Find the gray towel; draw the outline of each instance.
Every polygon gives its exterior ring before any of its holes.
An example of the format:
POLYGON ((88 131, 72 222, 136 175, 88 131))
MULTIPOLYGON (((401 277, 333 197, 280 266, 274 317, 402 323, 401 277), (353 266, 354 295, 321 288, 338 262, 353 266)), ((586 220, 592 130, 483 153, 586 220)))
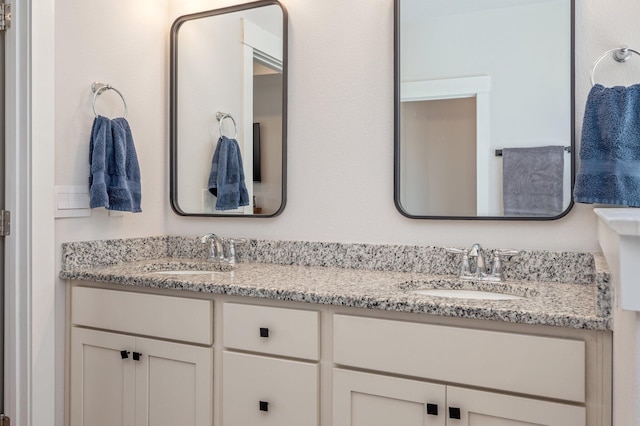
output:
POLYGON ((563 201, 564 151, 563 146, 546 146, 542 147, 522 148, 503 148, 503 200, 505 216, 556 216, 562 213, 563 201))
POLYGON ((212 161, 212 165, 208 183, 209 190, 216 198, 216 210, 231 210, 236 209, 240 206, 245 206, 249 205, 249 200, 248 193, 245 182, 245 178, 239 143, 234 139, 230 139, 225 136, 221 136, 218 141, 212 161))

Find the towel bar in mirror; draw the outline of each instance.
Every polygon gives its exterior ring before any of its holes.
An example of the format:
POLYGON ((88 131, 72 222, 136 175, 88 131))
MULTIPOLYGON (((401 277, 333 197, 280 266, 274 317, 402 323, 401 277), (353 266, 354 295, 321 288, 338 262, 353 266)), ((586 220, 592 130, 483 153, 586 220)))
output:
POLYGON ((565 216, 572 206, 572 191, 575 177, 574 114, 574 0, 395 0, 395 99, 394 196, 397 209, 406 217, 423 219, 550 220, 565 216), (556 146, 553 169, 539 170, 539 164, 547 164, 529 149, 556 146), (512 151, 508 158, 494 155, 496 151, 510 148, 527 148, 526 156, 521 149, 512 151), (505 205, 519 204, 518 213, 505 214, 505 205))
POLYGON ((261 0, 235 6, 184 15, 176 19, 172 25, 170 39, 170 198, 172 208, 177 214, 185 216, 269 217, 281 214, 286 201, 287 89, 287 12, 277 0, 261 0), (230 139, 235 134, 241 153, 242 166, 250 205, 231 210, 216 210, 216 198, 208 188, 214 152, 221 132, 230 139), (222 110, 230 120, 219 121, 216 117, 222 110))

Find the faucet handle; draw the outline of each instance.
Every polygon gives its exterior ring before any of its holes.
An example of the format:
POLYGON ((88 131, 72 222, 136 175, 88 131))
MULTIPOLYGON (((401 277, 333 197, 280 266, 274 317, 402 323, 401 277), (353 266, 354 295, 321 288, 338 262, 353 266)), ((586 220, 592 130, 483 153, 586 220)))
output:
POLYGON ((502 268, 502 256, 509 257, 514 256, 519 254, 519 250, 509 249, 498 249, 493 251, 493 259, 489 276, 497 278, 504 282, 504 276, 502 268))
POLYGON ((471 274, 470 270, 469 259, 469 252, 467 249, 449 248, 444 249, 450 253, 461 254, 463 255, 462 262, 460 267, 459 276, 467 276, 471 274))
POLYGON ((235 264, 236 260, 236 244, 244 244, 248 241, 244 238, 228 238, 227 240, 229 244, 229 250, 228 255, 227 262, 231 264, 235 264))

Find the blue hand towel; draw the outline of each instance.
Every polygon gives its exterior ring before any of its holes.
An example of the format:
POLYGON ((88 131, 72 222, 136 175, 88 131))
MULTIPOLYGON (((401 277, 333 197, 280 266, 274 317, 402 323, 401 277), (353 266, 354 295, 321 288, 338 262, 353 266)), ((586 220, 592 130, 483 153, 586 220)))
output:
POLYGON ((503 148, 503 194, 504 216, 557 216, 562 212, 563 208, 564 146, 544 146, 540 147, 518 148, 503 148))
POLYGON ((90 189, 90 208, 103 207, 110 210, 141 212, 141 196, 140 171, 136 152, 130 127, 125 118, 117 118, 112 120, 98 115, 94 121, 90 143, 90 160, 91 174, 89 179, 90 189))
POLYGON ((137 212, 141 212, 141 180, 139 164, 130 125, 124 117, 112 119, 114 132, 113 137, 115 156, 116 161, 114 165, 116 166, 117 180, 109 187, 110 205, 109 209, 114 210, 137 212))
POLYGON ((596 83, 592 88, 588 96, 583 124, 580 152, 580 170, 576 179, 574 198, 576 202, 618 205, 640 207, 640 84, 627 87, 619 86, 608 88, 596 83))
POLYGON ((239 144, 235 139, 230 139, 225 136, 221 136, 218 141, 212 161, 212 165, 208 183, 209 190, 213 195, 217 197, 215 210, 230 210, 249 205, 249 201, 248 192, 246 187, 243 166, 239 144))
POLYGON ((111 155, 113 148, 111 120, 102 116, 97 116, 93 122, 90 139, 89 154, 90 175, 89 177, 90 199, 90 208, 104 207, 108 207, 109 201, 107 190, 107 157, 111 155))

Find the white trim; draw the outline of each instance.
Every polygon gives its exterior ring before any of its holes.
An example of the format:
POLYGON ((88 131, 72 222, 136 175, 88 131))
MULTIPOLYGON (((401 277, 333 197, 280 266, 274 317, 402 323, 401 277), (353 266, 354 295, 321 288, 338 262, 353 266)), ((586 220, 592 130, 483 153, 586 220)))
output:
POLYGON ((244 214, 253 215, 253 206, 251 201, 253 197, 253 136, 254 59, 276 70, 282 71, 282 39, 264 30, 247 19, 242 18, 241 23, 243 34, 242 38, 243 50, 243 100, 242 105, 243 115, 242 119, 243 151, 243 163, 246 182, 251 183, 247 185, 249 196, 250 204, 244 208, 244 214))
POLYGON ((243 44, 247 45, 254 49, 259 51, 261 54, 274 59, 280 62, 280 72, 282 69, 282 63, 283 57, 282 50, 283 46, 281 38, 265 30, 248 20, 243 18, 242 20, 243 34, 243 44))
POLYGON ((56 418, 56 377, 55 348, 56 296, 55 287, 56 281, 54 204, 55 112, 55 34, 54 27, 55 0, 31 1, 30 60, 30 107, 28 112, 30 116, 30 191, 28 191, 30 203, 30 228, 31 314, 31 418, 33 426, 54 426, 56 418))
POLYGON ((480 93, 486 93, 490 92, 491 84, 490 76, 480 76, 427 80, 401 83, 401 102, 405 102, 444 99, 452 99, 470 97, 474 97, 480 93))
POLYGON ((6 173, 6 208, 12 212, 12 234, 5 239, 6 254, 5 259, 6 308, 5 345, 5 412, 12 420, 13 424, 31 426, 30 375, 30 344, 31 340, 30 317, 30 281, 29 266, 30 262, 29 233, 29 193, 28 128, 28 74, 29 12, 31 0, 12 3, 12 27, 6 34, 6 173))
POLYGON ((7 33, 7 71, 6 75, 7 119, 6 140, 7 162, 6 206, 12 213, 12 234, 6 240, 6 263, 5 280, 7 285, 6 368, 6 391, 5 410, 14 424, 22 426, 52 426, 55 421, 55 297, 55 237, 53 213, 54 145, 54 0, 27 0, 13 3, 13 26, 7 33))

